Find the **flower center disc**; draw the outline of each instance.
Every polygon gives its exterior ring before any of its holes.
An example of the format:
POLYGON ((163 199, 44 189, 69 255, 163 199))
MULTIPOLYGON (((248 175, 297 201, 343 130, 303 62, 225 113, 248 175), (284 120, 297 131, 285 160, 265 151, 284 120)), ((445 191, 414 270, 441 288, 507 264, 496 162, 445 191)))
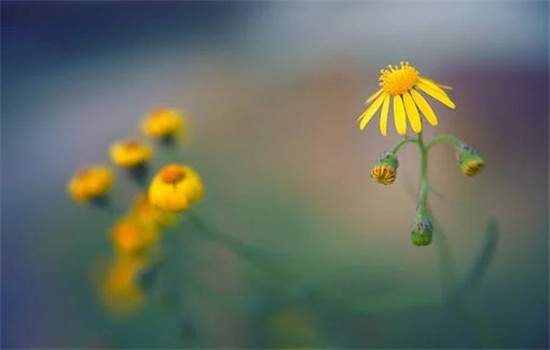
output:
POLYGON ((161 179, 165 182, 170 183, 176 183, 184 179, 186 175, 185 174, 184 170, 176 166, 169 166, 162 170, 160 174, 161 179))
POLYGON ((140 144, 137 141, 132 140, 125 142, 123 145, 123 147, 127 150, 131 151, 132 150, 136 150, 140 148, 140 144))
POLYGON ((399 95, 406 92, 416 84, 419 80, 420 75, 418 71, 407 63, 401 63, 400 67, 394 66, 390 66, 386 69, 382 69, 379 80, 384 92, 390 95, 399 95))

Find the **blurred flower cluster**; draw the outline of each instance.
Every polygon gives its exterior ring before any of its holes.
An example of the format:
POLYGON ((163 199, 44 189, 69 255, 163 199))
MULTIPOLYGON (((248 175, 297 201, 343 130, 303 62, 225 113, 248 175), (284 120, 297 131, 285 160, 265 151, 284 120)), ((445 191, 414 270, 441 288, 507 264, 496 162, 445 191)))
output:
POLYGON ((168 151, 177 145, 180 139, 186 135, 185 120, 181 112, 173 109, 161 108, 154 111, 144 118, 141 124, 142 134, 156 143, 157 151, 148 143, 137 138, 129 138, 116 141, 110 146, 108 154, 112 163, 128 176, 124 176, 136 184, 138 189, 131 203, 123 211, 115 206, 110 195, 115 187, 115 173, 108 165, 100 164, 87 166, 75 172, 68 184, 68 193, 75 202, 84 205, 98 206, 115 214, 117 218, 109 231, 109 237, 112 244, 112 255, 101 267, 95 279, 99 296, 108 310, 123 314, 138 310, 144 303, 146 296, 143 284, 148 272, 161 258, 160 243, 166 230, 178 223, 178 215, 204 196, 202 180, 197 172, 188 166, 181 164, 165 164, 150 178, 150 163, 156 153, 168 151))

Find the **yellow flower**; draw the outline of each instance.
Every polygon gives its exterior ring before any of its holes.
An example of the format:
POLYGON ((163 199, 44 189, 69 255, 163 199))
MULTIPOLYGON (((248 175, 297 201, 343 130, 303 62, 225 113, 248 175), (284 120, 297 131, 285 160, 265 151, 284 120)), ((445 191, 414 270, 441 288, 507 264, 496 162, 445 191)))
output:
POLYGON ((113 243, 119 252, 131 254, 136 253, 140 253, 153 246, 158 242, 159 234, 155 226, 151 225, 148 225, 134 217, 130 216, 126 216, 118 221, 113 227, 111 232, 113 243))
POLYGON ((149 199, 151 203, 160 209, 173 212, 182 211, 188 208, 194 202, 202 198, 204 191, 203 185, 198 173, 186 166, 177 164, 171 164, 162 168, 154 177, 149 187, 149 199))
POLYGON ((71 197, 77 202, 88 202, 102 197, 108 193, 112 186, 114 180, 114 176, 111 170, 105 166, 95 165, 78 170, 68 183, 68 191, 71 197))
POLYGON ((184 134, 184 119, 182 113, 174 109, 164 108, 160 108, 155 110, 142 121, 142 130, 145 135, 154 138, 159 138, 176 137, 184 134))
POLYGON ((135 167, 143 164, 150 160, 152 156, 152 149, 148 145, 140 143, 136 141, 132 140, 127 140, 114 143, 110 148, 110 154, 112 162, 117 165, 123 167, 135 167))
POLYGON ((176 218, 174 214, 160 209, 152 205, 146 195, 140 194, 136 196, 133 202, 132 213, 140 220, 146 224, 150 224, 162 228, 173 225, 176 221, 176 218))
POLYGON ((360 129, 363 130, 378 110, 382 107, 380 122, 380 128, 381 134, 385 136, 387 133, 387 125, 390 103, 390 99, 393 99, 393 107, 394 121, 397 132, 401 135, 405 135, 407 130, 407 118, 412 128, 415 133, 420 133, 422 129, 422 125, 419 110, 431 125, 436 127, 438 120, 430 105, 419 91, 421 91, 432 97, 448 107, 454 110, 455 104, 442 89, 451 89, 449 87, 439 84, 423 76, 412 66, 407 62, 401 62, 399 66, 390 66, 380 71, 379 84, 381 88, 376 93, 369 97, 366 103, 370 105, 358 119, 360 129))
POLYGON ((100 283, 99 289, 100 295, 106 307, 111 311, 117 313, 126 314, 135 311, 143 305, 146 296, 139 283, 139 277, 146 267, 148 263, 146 259, 142 257, 129 255, 118 255, 107 269, 100 283))
POLYGON ((372 169, 371 173, 371 177, 376 181, 384 185, 390 185, 394 183, 396 177, 395 174, 395 169, 389 165, 377 165, 372 169))

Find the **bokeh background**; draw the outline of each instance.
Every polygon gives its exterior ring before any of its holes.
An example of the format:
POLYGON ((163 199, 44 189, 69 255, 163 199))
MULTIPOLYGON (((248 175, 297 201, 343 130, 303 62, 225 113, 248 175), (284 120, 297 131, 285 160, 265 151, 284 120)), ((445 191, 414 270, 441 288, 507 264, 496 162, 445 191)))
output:
MULTIPOLYGON (((445 348, 449 347, 547 348, 548 340, 548 2, 135 2, 2 2, 2 113, 1 128, 2 184, 2 347, 98 348, 231 347, 445 348), (177 266, 175 283, 153 287, 146 305, 133 315, 109 314, 97 298, 91 272, 98 257, 110 254, 108 230, 116 218, 111 212, 74 205, 66 194, 66 182, 76 168, 92 162, 107 161, 107 146, 118 138, 139 134, 137 125, 145 114, 157 106, 172 106, 186 111, 191 136, 172 157, 192 165, 202 173, 208 196, 196 209, 206 222, 267 252, 275 274, 213 242, 187 234, 185 228, 167 238, 172 254, 167 266, 177 266), (433 187, 440 195, 431 195, 431 205, 454 254, 458 275, 450 282, 458 285, 459 303, 449 303, 441 284, 449 277, 437 243, 421 248, 412 246, 408 232, 414 216, 418 166, 417 150, 410 146, 401 151, 398 181, 391 187, 378 186, 368 176, 375 157, 399 140, 393 131, 384 139, 374 124, 360 133, 354 119, 362 112, 364 99, 377 88, 378 69, 407 59, 423 73, 455 88, 450 94, 459 106, 454 112, 435 106, 441 126, 426 133, 451 132, 480 149, 488 165, 480 175, 467 179, 460 174, 452 148, 441 144, 431 153, 429 175, 433 187), (491 219, 498 227, 485 232, 491 219), (164 295, 178 294, 177 303, 164 295)), ((120 206, 126 205, 136 189, 120 174, 113 198, 120 206)))

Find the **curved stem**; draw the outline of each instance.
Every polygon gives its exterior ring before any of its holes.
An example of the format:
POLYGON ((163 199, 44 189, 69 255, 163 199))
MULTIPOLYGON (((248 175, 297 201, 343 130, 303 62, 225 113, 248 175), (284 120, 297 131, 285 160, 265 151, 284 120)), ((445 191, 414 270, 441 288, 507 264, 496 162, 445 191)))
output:
POLYGON ((459 146, 464 143, 459 139, 453 135, 447 134, 442 134, 436 136, 426 143, 426 149, 430 149, 433 146, 440 143, 448 143, 456 147, 460 147, 459 146))
POLYGON ((403 140, 402 140, 393 147, 392 152, 392 153, 396 154, 400 149, 403 146, 408 143, 416 143, 417 141, 416 139, 408 137, 404 137, 403 140))

